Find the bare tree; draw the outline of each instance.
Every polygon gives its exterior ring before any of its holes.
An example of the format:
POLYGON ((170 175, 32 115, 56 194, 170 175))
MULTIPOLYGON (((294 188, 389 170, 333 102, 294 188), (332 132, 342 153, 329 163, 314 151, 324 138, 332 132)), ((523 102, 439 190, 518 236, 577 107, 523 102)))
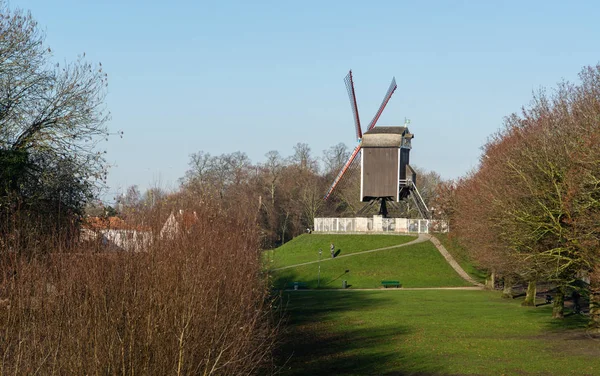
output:
POLYGON ((215 191, 222 199, 227 195, 227 191, 233 189, 242 184, 248 184, 252 176, 252 171, 255 169, 247 155, 242 152, 236 152, 228 154, 222 154, 218 156, 212 156, 208 153, 200 151, 191 155, 189 164, 190 168, 186 171, 185 175, 180 181, 185 188, 200 191, 215 191))
POLYGON ((213 159, 210 154, 202 151, 200 151, 190 155, 189 169, 185 172, 185 176, 180 180, 181 183, 186 185, 207 183, 209 179, 209 175, 212 168, 213 159))
POLYGON ((301 208, 302 218, 302 224, 306 227, 312 228, 314 225, 314 218, 320 214, 325 203, 323 199, 323 192, 325 189, 323 177, 306 170, 301 170, 297 172, 296 186, 297 192, 296 197, 301 208))
POLYGON ((142 208, 142 195, 137 185, 132 185, 127 188, 125 193, 119 196, 116 201, 118 207, 121 214, 125 216, 131 216, 139 213, 142 208))
POLYGON ((0 5, 3 16, 0 19, 0 72, 0 149, 33 153, 42 150, 59 158, 70 158, 83 178, 88 179, 101 179, 105 177, 106 167, 102 154, 96 150, 97 144, 108 136, 108 130, 105 124, 109 116, 104 105, 107 82, 107 75, 103 72, 101 64, 97 66, 87 63, 82 56, 74 62, 62 66, 51 64, 51 50, 43 44, 45 37, 30 14, 17 10, 12 12, 3 1, 0 5))
POLYGON ((152 187, 147 189, 142 198, 142 202, 145 208, 151 209, 168 194, 162 189, 158 187, 152 187))
POLYGON ((336 145, 332 146, 328 149, 323 151, 323 158, 325 170, 324 171, 325 175, 329 175, 334 176, 340 171, 350 156, 351 151, 348 148, 344 143, 339 143, 336 145))
POLYGON ((226 179, 228 185, 237 185, 248 182, 252 171, 255 169, 246 153, 240 152, 235 152, 233 153, 224 155, 221 157, 223 164, 222 168, 228 173, 228 177, 226 179))
POLYGON ((303 169, 308 169, 314 171, 318 171, 318 164, 316 160, 312 158, 311 154, 311 150, 308 144, 304 143, 297 143, 294 147, 294 153, 291 158, 291 162, 299 166, 303 169))
MULTIPOLYGON (((107 75, 103 72, 101 64, 93 65, 85 61, 83 55, 73 62, 68 62, 63 65, 53 63, 51 49, 45 45, 45 36, 30 13, 9 9, 7 2, 0 0, 0 211, 6 218, 13 217, 12 225, 2 230, 13 232, 21 226, 20 234, 33 234, 34 228, 24 229, 26 223, 41 223, 37 228, 54 232, 68 228, 76 228, 85 206, 104 184, 108 165, 97 145, 109 136, 106 123, 109 118, 104 102, 107 84, 107 75), (21 221, 15 218, 20 215, 21 221)), ((71 231, 63 239, 72 239, 75 232, 71 231)))
POLYGON ((266 176, 268 188, 268 192, 270 197, 271 203, 273 206, 275 203, 275 195, 277 184, 280 178, 282 172, 285 166, 285 162, 278 151, 273 150, 266 153, 265 155, 267 159, 262 167, 266 172, 266 176))

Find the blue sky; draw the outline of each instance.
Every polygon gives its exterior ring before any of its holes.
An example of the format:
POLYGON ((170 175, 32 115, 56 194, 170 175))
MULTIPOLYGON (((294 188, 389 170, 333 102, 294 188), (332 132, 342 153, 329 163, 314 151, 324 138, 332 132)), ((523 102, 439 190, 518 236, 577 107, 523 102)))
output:
POLYGON ((411 130, 415 135, 410 163, 439 173, 445 178, 457 178, 477 165, 482 143, 502 125, 502 118, 530 102, 533 91, 543 86, 551 88, 562 79, 575 81, 582 66, 599 63, 600 3, 592 1, 282 1, 163 1, 9 0, 10 6, 30 10, 47 34, 47 42, 59 62, 74 60, 84 52, 90 62, 101 62, 110 79, 107 105, 113 115, 108 127, 114 132, 124 130, 124 138, 114 137, 104 144, 111 167, 107 200, 134 184, 143 189, 156 185, 173 189, 187 168, 190 153, 202 150, 214 155, 241 150, 255 162, 263 162, 265 152, 276 149, 284 156, 292 154, 293 145, 301 141, 310 145, 315 156, 331 146, 344 141, 351 149, 355 144, 352 116, 343 80, 349 69, 353 69, 361 119, 368 124, 394 75, 399 86, 379 121, 378 125, 402 125, 405 117, 411 119, 411 130))

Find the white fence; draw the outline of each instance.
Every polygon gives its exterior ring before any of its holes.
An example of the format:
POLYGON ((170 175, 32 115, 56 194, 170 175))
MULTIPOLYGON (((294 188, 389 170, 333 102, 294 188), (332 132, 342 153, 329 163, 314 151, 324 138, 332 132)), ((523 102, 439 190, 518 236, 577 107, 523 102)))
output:
POLYGON ((375 216, 371 217, 341 218, 314 218, 314 232, 321 232, 352 233, 418 233, 441 232, 448 232, 448 225, 446 221, 440 220, 415 219, 399 218, 384 218, 381 216, 375 216))

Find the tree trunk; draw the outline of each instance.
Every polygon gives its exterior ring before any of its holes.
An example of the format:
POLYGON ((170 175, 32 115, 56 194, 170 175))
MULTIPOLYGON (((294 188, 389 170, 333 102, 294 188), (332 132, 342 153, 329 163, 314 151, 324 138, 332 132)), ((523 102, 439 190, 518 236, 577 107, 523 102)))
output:
POLYGON ((553 298, 553 303, 552 318, 557 319, 563 319, 564 317, 564 307, 565 291, 564 287, 560 286, 561 287, 557 287, 557 291, 553 298))
POLYGON ((504 279, 504 285, 502 294, 502 298, 511 299, 513 298, 512 279, 510 276, 505 276, 504 279))
POLYGON ((589 328, 590 332, 600 335, 600 288, 597 286, 591 286, 590 293, 590 307, 589 314, 590 312, 589 328))
POLYGON ((493 270, 488 277, 485 282, 485 288, 489 290, 494 290, 495 286, 495 273, 493 270))
POLYGON ((536 292, 536 282, 535 280, 533 281, 529 281, 528 284, 525 300, 523 301, 521 305, 524 306, 535 306, 536 292))
POLYGON ((272 206, 275 207, 275 182, 274 180, 271 184, 270 190, 271 202, 272 206))
POLYGON ((290 214, 286 212, 285 216, 281 229, 281 245, 285 244, 285 236, 287 229, 289 215, 290 214))

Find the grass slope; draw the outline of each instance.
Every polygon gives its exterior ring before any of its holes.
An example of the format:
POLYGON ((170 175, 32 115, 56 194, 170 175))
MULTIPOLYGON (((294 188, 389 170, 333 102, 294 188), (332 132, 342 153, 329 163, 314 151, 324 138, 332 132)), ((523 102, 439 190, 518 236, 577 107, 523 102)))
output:
MULTIPOLYGON (((403 247, 348 257, 329 259, 320 263, 321 271, 320 288, 342 288, 342 280, 347 280, 351 288, 379 288, 382 280, 399 280, 404 287, 433 287, 456 286, 471 286, 468 282, 464 281, 449 265, 430 241, 403 247)), ((300 281, 307 283, 309 288, 317 288, 318 280, 318 264, 311 264, 272 272, 273 283, 275 288, 285 288, 289 282, 300 281)))
POLYGON ((274 268, 319 260, 319 248, 323 251, 322 258, 330 258, 330 244, 333 243, 337 252, 342 255, 373 249, 396 245, 403 244, 416 239, 416 236, 400 235, 361 235, 327 234, 304 234, 295 238, 277 249, 264 252, 268 268, 274 268))
POLYGON ((484 271, 477 269, 474 264, 470 258, 466 249, 459 244, 456 240, 449 238, 448 233, 436 233, 435 236, 463 269, 475 280, 481 283, 484 283, 487 275, 488 274, 484 271))
POLYGON ((583 329, 585 319, 578 315, 568 317, 562 322, 550 318, 551 306, 528 308, 518 306, 521 300, 502 300, 497 292, 477 291, 315 291, 291 292, 284 296, 284 301, 288 300, 289 326, 285 336, 288 340, 280 350, 281 365, 289 359, 284 368, 284 375, 555 375, 600 375, 600 347, 598 342, 587 337, 583 329))

